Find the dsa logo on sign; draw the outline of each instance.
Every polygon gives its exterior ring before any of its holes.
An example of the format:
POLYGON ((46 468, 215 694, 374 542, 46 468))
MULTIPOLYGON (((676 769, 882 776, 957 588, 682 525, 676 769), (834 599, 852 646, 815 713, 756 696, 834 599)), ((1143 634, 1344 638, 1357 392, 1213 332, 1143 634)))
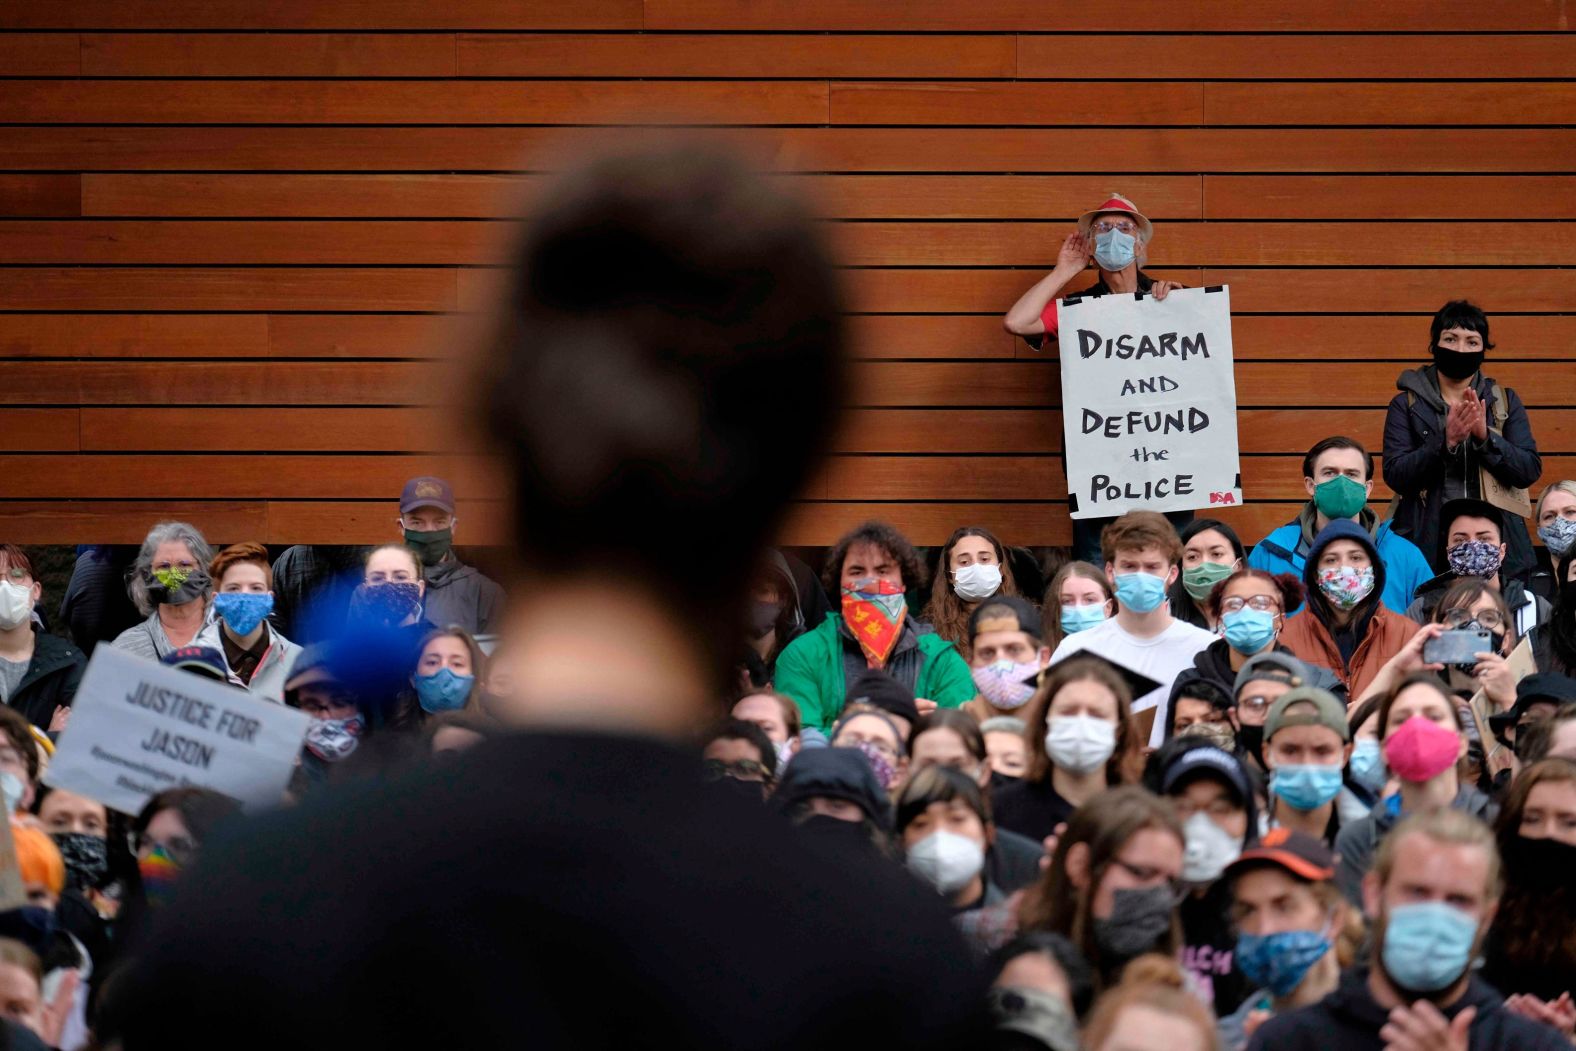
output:
POLYGON ((1213 492, 1209 494, 1209 501, 1211 505, 1220 504, 1228 505, 1237 503, 1234 493, 1230 492, 1213 492))

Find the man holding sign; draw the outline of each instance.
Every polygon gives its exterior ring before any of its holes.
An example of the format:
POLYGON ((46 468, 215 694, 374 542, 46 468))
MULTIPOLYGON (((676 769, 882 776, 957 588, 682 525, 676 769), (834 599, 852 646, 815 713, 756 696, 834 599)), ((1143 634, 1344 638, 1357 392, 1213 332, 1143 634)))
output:
POLYGON ((259 809, 278 804, 294 769, 310 719, 303 712, 257 698, 231 685, 157 664, 110 647, 99 647, 90 661, 75 701, 73 715, 44 779, 48 785, 73 791, 124 813, 136 814, 151 796, 169 789, 192 786, 208 788, 259 809))
MULTIPOLYGON (((1074 294, 1085 300, 1113 294, 1147 294, 1156 302, 1164 301, 1172 290, 1183 287, 1175 282, 1153 279, 1139 268, 1147 260, 1147 246, 1153 236, 1153 225, 1128 198, 1114 194, 1099 207, 1080 216, 1076 230, 1063 241, 1055 269, 1023 295, 1004 317, 1004 327, 1038 350, 1046 338, 1057 339, 1062 328, 1059 295, 1093 262, 1100 273, 1095 284, 1074 294)), ((1092 520, 1073 516, 1073 558, 1099 564, 1101 530, 1111 519, 1092 520)), ((1194 516, 1189 510, 1167 515, 1178 529, 1194 516)))

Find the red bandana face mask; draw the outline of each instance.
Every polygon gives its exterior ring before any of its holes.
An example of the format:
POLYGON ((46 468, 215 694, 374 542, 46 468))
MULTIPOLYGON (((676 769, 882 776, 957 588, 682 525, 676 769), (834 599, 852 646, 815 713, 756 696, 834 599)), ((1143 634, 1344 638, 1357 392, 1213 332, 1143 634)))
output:
POLYGON ((880 668, 884 666, 901 633, 907 607, 902 588, 892 582, 873 578, 856 580, 854 588, 843 587, 842 615, 847 626, 859 643, 871 668, 880 668))

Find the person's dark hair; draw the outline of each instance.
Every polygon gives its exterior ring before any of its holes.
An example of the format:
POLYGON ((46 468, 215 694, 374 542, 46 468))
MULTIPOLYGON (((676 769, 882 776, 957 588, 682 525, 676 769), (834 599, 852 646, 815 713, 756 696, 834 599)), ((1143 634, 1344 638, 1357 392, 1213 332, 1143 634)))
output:
POLYGON ((991 810, 989 798, 975 779, 960 771, 939 765, 933 765, 922 768, 904 783, 895 802, 895 830, 899 838, 909 823, 932 804, 960 800, 977 814, 982 824, 988 828, 992 822, 991 810))
POLYGON ((1460 701, 1438 677, 1437 673, 1424 671, 1409 674, 1392 688, 1381 700, 1377 713, 1378 723, 1378 738, 1383 741, 1388 731, 1390 714, 1396 700, 1405 690, 1418 685, 1425 685, 1435 690, 1445 699, 1455 721, 1458 732, 1465 732, 1460 701))
POLYGON ((1282 616, 1299 608, 1305 600, 1306 592, 1303 583, 1293 573, 1271 573, 1265 570, 1245 566, 1216 584, 1206 602, 1211 617, 1218 621, 1221 616, 1221 608, 1227 588, 1239 579, 1256 578, 1266 580, 1278 595, 1282 604, 1282 616))
POLYGON ((1183 699, 1204 701, 1210 705, 1212 711, 1227 713, 1236 706, 1236 700, 1219 682, 1206 676, 1196 675, 1185 681, 1180 681, 1174 686, 1172 701, 1170 706, 1172 723, 1171 735, 1175 735, 1176 702, 1183 699))
POLYGON ((1564 703, 1546 719, 1535 720, 1527 728, 1517 731, 1517 754, 1524 769, 1549 757, 1555 733, 1559 726, 1576 720, 1576 703, 1564 703))
POLYGON ((841 593, 841 578, 846 557, 850 548, 858 544, 870 544, 886 552, 899 565, 904 590, 911 590, 921 587, 924 582, 922 563, 915 549, 903 534, 890 524, 878 521, 868 521, 841 537, 828 554, 822 578, 829 595, 833 596, 834 608, 841 593))
MULTIPOLYGON (((1519 884, 1510 870, 1489 935, 1497 955, 1508 960, 1521 970, 1544 967, 1567 972, 1576 961, 1576 928, 1566 922, 1576 911, 1576 890, 1565 881, 1550 881, 1548 886, 1531 887, 1519 884)), ((1494 826, 1501 858, 1514 858, 1523 818, 1532 789, 1540 783, 1576 783, 1576 761, 1550 757, 1523 768, 1511 784, 1494 826)))
POLYGON ((1576 546, 1558 561, 1555 580, 1555 596, 1548 629, 1550 650, 1554 658, 1562 664, 1565 669, 1576 670, 1576 603, 1569 603, 1564 600, 1564 584, 1568 581, 1572 563, 1576 558, 1576 546))
POLYGON ((1351 710, 1349 717, 1349 726, 1352 740, 1356 742, 1358 729, 1365 724, 1369 719, 1377 716, 1378 711, 1384 700, 1384 696, 1378 694, 1367 697, 1351 710))
POLYGON ((969 658, 972 641, 968 627, 971 610, 980 604, 966 604, 956 593, 952 584, 950 561, 954 547, 965 538, 977 537, 986 541, 993 549, 1003 578, 996 595, 1019 595, 1018 589, 1006 548, 990 530, 976 525, 956 529, 939 550, 939 559, 930 590, 930 596, 921 618, 931 624, 942 638, 954 642, 965 661, 969 658))
POLYGON ((1482 337, 1485 352, 1494 349, 1494 345, 1490 340, 1488 318, 1482 309, 1467 300, 1453 300, 1448 302, 1437 311, 1431 322, 1429 352, 1436 346, 1442 333, 1451 329, 1460 328, 1476 332, 1482 337))
POLYGON ((762 729, 753 723, 728 716, 719 722, 703 739, 702 748, 716 740, 740 740, 754 748, 758 753, 759 761, 765 769, 768 782, 774 780, 777 760, 775 747, 762 729))
POLYGON ((1348 612, 1349 624, 1364 625, 1381 605, 1387 572, 1385 564, 1371 538, 1365 543, 1349 536, 1334 536, 1316 550, 1309 550, 1304 569, 1304 587, 1308 609, 1333 633, 1338 611, 1318 585, 1309 586, 1309 581, 1317 579, 1316 568, 1318 559, 1329 545, 1342 540, 1352 540, 1359 543, 1369 555, 1374 575, 1373 590, 1348 612))
POLYGON ((18 710, 0 704, 0 731, 23 759, 29 781, 36 783, 39 775, 40 761, 37 742, 32 732, 30 723, 18 710))
POLYGON ((1068 938, 1058 933, 1031 930, 1020 934, 990 956, 986 968, 993 984, 998 979, 1008 964, 1019 957, 1031 954, 1039 954, 1047 957, 1060 968, 1067 980, 1070 1002, 1076 1016, 1082 1017, 1092 1004, 1094 995, 1094 975, 1088 963, 1068 938))
POLYGON ((1332 450, 1345 449, 1354 450, 1360 454, 1365 464, 1364 482, 1373 478, 1373 456, 1361 443, 1354 439, 1343 436, 1333 436, 1321 440, 1311 447, 1305 455, 1302 462, 1303 478, 1313 478, 1316 462, 1325 453, 1332 450))
POLYGON ((920 717, 911 728, 907 743, 908 754, 912 755, 915 743, 921 735, 931 730, 942 729, 950 730, 959 736, 968 752, 977 760, 983 762, 987 760, 987 753, 979 721, 962 709, 937 709, 920 717))
POLYGON ((713 147, 667 134, 646 139, 626 134, 618 151, 573 166, 542 192, 516 250, 491 337, 481 353, 473 388, 485 431, 512 477, 513 551, 525 572, 550 579, 570 567, 592 567, 661 600, 706 651, 719 695, 725 695, 752 572, 788 509, 833 440, 847 384, 843 295, 821 225, 783 180, 762 177, 713 147), (672 554, 680 548, 706 551, 707 572, 672 554))
POLYGON ((145 832, 155 816, 165 810, 173 809, 179 814, 183 823, 201 846, 218 825, 240 813, 239 805, 234 799, 209 789, 193 787, 183 787, 160 792, 149 799, 132 823, 132 831, 139 835, 145 832))

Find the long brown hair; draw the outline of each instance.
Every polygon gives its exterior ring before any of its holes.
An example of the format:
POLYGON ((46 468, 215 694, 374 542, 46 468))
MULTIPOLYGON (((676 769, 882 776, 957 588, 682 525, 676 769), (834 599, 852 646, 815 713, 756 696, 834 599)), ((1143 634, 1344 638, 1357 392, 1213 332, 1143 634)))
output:
MULTIPOLYGON (((1552 888, 1524 886, 1508 878, 1490 934, 1499 954, 1524 967, 1544 964, 1568 971, 1576 962, 1576 926, 1564 921, 1576 914, 1576 890, 1564 883, 1552 888)), ((1532 788, 1543 783, 1576 783, 1576 762, 1558 757, 1543 759, 1524 769, 1513 782, 1494 826, 1501 857, 1512 855, 1532 788)))
POLYGON ((1074 655, 1051 666, 1042 675, 1040 685, 1025 707, 1025 735, 1028 757, 1026 780, 1040 782, 1050 778, 1053 765, 1047 753, 1045 740, 1051 703, 1064 686, 1081 681, 1093 681, 1108 688, 1117 699, 1116 747, 1106 766, 1106 781, 1109 786, 1137 781, 1142 759, 1138 728, 1132 716, 1132 699, 1127 683, 1105 661, 1089 656, 1074 655))
POLYGON ((1068 579, 1074 576, 1097 583, 1115 612, 1115 595, 1110 583, 1103 571, 1089 562, 1075 560, 1063 564, 1054 575, 1043 597, 1042 608, 1044 612, 1045 636, 1045 645, 1054 650, 1067 635, 1061 626, 1061 587, 1068 579))
POLYGON ((1019 595, 1018 589, 1003 545, 995 535, 983 527, 968 526, 957 529, 941 548, 940 559, 931 586, 931 596, 921 618, 930 623, 941 638, 954 643, 966 661, 970 658, 971 648, 968 627, 969 616, 978 603, 965 603, 953 589, 950 562, 953 549, 961 540, 970 537, 981 537, 993 547, 1002 576, 1002 582, 995 595, 1019 595))
MULTIPOLYGON (((1018 912, 1020 930, 1046 930, 1066 936, 1099 971, 1100 955, 1093 936, 1092 902, 1104 876, 1120 850, 1140 831, 1154 829, 1169 833, 1185 845, 1183 828, 1170 801, 1135 786, 1124 786, 1104 791, 1074 811, 1039 882, 1026 892, 1018 912), (1087 885, 1081 890, 1072 884, 1067 871, 1067 857, 1073 846, 1086 845, 1089 854, 1087 885)), ((1174 953, 1181 944, 1179 924, 1173 916, 1173 929, 1162 950, 1174 953)))

